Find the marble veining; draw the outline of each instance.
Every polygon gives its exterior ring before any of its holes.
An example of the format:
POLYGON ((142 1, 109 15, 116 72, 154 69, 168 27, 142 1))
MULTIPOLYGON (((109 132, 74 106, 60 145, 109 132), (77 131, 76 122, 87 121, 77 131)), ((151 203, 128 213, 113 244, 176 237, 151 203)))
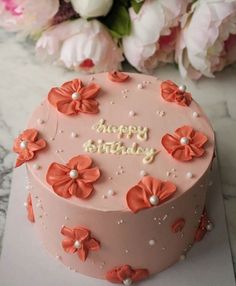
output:
MULTIPOLYGON (((11 182, 12 172, 15 157, 11 151, 13 139, 26 125, 27 120, 32 110, 41 102, 51 87, 59 85, 64 82, 78 76, 78 74, 53 65, 49 63, 41 63, 34 55, 33 45, 29 42, 12 34, 0 30, 0 72, 1 76, 0 81, 0 252, 1 250, 1 243, 4 231, 5 222, 11 182)), ((197 82, 192 82, 188 80, 183 81, 180 77, 178 72, 173 66, 167 66, 159 69, 155 74, 162 79, 170 79, 180 84, 185 84, 192 93, 194 98, 199 102, 209 117, 216 133, 218 156, 227 219, 230 239, 234 262, 236 264, 236 163, 236 98, 235 94, 236 86, 236 65, 226 69, 222 72, 217 74, 215 79, 203 79, 197 82)), ((132 70, 129 66, 125 65, 125 70, 132 70)), ((22 206, 24 201, 22 197, 22 206)))

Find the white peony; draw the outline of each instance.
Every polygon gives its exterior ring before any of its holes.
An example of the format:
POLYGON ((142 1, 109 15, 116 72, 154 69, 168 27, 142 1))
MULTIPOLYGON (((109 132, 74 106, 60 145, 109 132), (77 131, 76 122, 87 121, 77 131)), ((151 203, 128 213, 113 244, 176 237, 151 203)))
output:
POLYGON ((188 1, 186 0, 146 0, 138 14, 137 15, 131 7, 129 11, 132 25, 132 30, 130 35, 123 38, 123 47, 125 55, 130 64, 140 71, 150 72, 160 63, 174 62, 174 53, 176 41, 179 31, 179 25, 182 15, 186 12, 188 1))
POLYGON ((122 52, 103 25, 99 21, 95 20, 88 21, 81 18, 76 20, 64 22, 49 29, 42 34, 36 45, 36 52, 43 57, 50 57, 55 61, 63 63, 68 68, 74 69, 78 71, 83 71, 89 73, 99 72, 119 69, 120 65, 123 60, 122 52))
POLYGON ((72 5, 76 12, 80 14, 81 17, 85 18, 89 18, 103 16, 107 15, 107 14, 111 8, 113 3, 113 0, 71 0, 72 5))
POLYGON ((221 0, 200 0, 194 3, 191 10, 182 24, 182 31, 177 45, 176 54, 176 62, 178 63, 180 72, 183 77, 189 77, 193 79, 197 79, 204 75, 208 77, 213 77, 213 73, 221 70, 226 66, 236 61, 236 1, 234 0, 229 1, 221 0))

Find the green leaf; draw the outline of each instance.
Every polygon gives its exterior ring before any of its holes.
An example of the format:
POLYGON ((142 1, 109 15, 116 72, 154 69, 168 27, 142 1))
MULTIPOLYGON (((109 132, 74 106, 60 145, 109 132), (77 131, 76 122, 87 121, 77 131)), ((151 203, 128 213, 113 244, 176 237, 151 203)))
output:
POLYGON ((138 2, 135 0, 131 0, 131 5, 134 10, 136 14, 138 14, 141 8, 144 3, 144 1, 140 2, 138 2))
POLYGON ((108 15, 102 21, 108 28, 113 36, 113 37, 118 38, 118 39, 130 34, 131 27, 131 23, 130 18, 128 11, 128 8, 125 7, 124 3, 118 1, 113 5, 112 9, 108 15))

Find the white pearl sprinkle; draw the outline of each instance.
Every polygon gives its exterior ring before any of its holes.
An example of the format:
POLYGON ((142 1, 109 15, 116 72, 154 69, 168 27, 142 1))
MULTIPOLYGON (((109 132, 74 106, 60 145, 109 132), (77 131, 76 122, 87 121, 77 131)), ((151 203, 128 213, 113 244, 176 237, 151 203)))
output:
POLYGON ((186 175, 187 178, 189 179, 193 178, 193 174, 191 172, 187 172, 186 175))
POLYGON ((73 100, 77 100, 79 98, 80 94, 78 92, 74 92, 71 96, 73 100))
POLYGON ((199 114, 197 112, 193 112, 192 116, 195 118, 199 117, 199 114))
POLYGON ((28 203, 26 202, 24 202, 24 207, 28 207, 28 203))
POLYGON ((61 258, 61 256, 57 255, 56 254, 56 259, 60 260, 61 258))
POLYGON ((81 245, 79 241, 77 239, 74 243, 74 248, 78 249, 78 247, 79 249, 81 245))
POLYGON ((181 137, 180 141, 181 145, 185 145, 189 143, 189 139, 186 137, 181 137))
POLYGON ((108 196, 114 196, 115 195, 115 191, 113 189, 109 189, 107 193, 108 196))
POLYGON ((135 112, 131 110, 130 112, 129 110, 129 116, 131 117, 135 116, 135 112))
POLYGON ((33 165, 33 169, 38 170, 42 167, 38 164, 36 163, 34 164, 33 165))
POLYGON ((184 254, 180 255, 180 258, 178 258, 182 261, 185 260, 186 256, 184 254))
POLYGON ((143 89, 144 88, 143 83, 142 85, 141 83, 137 85, 138 90, 139 89, 143 89))
POLYGON ((142 176, 142 177, 147 175, 147 172, 145 170, 141 170, 140 172, 140 176, 142 176))
POLYGON ((123 284, 126 286, 128 286, 132 285, 133 282, 131 278, 125 278, 127 279, 123 280, 123 284))
POLYGON ((113 105, 114 103, 114 101, 110 101, 110 104, 113 105))
POLYGON ((161 117, 165 116, 165 111, 160 111, 159 114, 160 118, 161 117))
POLYGON ((106 195, 102 195, 102 197, 103 199, 107 199, 107 196, 106 195))
POLYGON ((41 203, 37 203, 36 206, 36 208, 41 208, 42 207, 41 203))
POLYGON ((43 119, 39 118, 38 120, 37 118, 37 123, 40 124, 44 124, 45 122, 43 119))
POLYGON ((150 204, 154 206, 158 205, 159 201, 159 199, 156 195, 152 195, 149 199, 149 202, 152 203, 150 204))
POLYGON ((169 177, 171 173, 168 171, 166 173, 167 178, 168 177, 169 177))
POLYGON ((209 231, 209 232, 213 230, 214 226, 213 227, 213 223, 209 222, 206 227, 207 231, 209 231))
POLYGON ((71 132, 71 137, 73 138, 77 138, 78 137, 78 133, 74 132, 71 132))
POLYGON ((27 148, 28 142, 26 141, 21 141, 20 146, 21 149, 26 149, 27 148))
POLYGON ((185 92, 187 88, 186 85, 180 85, 179 88, 180 93, 181 92, 185 92))
POLYGON ((65 216, 65 220, 69 220, 69 217, 67 216, 65 216))
POLYGON ((150 246, 154 246, 155 244, 155 240, 151 239, 153 240, 149 240, 149 244, 150 246))
POLYGON ((72 169, 69 174, 70 178, 75 179, 78 177, 78 171, 74 169, 72 169))

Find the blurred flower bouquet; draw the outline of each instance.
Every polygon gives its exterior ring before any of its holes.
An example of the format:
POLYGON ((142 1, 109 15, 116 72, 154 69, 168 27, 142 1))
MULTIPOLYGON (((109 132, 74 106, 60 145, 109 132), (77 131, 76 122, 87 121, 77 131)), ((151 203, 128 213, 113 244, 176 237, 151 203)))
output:
POLYGON ((0 26, 10 31, 20 32, 36 40, 36 53, 43 58, 63 65, 68 68, 89 73, 120 69, 122 61, 126 58, 128 62, 138 70, 143 72, 150 73, 158 66, 168 63, 176 63, 182 76, 198 79, 202 76, 213 77, 214 72, 222 70, 226 66, 236 62, 236 0, 199 0, 195 1, 185 0, 69 0, 0 0, 0 26))

